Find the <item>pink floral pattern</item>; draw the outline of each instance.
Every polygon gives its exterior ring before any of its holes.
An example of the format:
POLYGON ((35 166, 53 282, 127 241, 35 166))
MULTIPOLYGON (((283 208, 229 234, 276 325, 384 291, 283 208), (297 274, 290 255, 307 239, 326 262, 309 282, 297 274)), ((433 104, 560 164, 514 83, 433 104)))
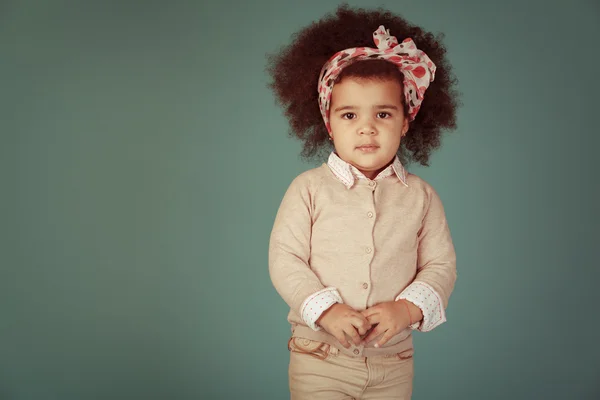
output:
POLYGON ((423 51, 418 49, 411 38, 406 38, 399 44, 396 37, 390 35, 382 24, 373 34, 373 39, 377 48, 363 47, 346 49, 336 53, 325 63, 321 70, 318 83, 319 105, 322 116, 328 131, 330 131, 329 114, 329 109, 334 82, 344 67, 355 61, 367 59, 382 59, 394 63, 404 75, 404 88, 405 100, 409 110, 408 117, 410 122, 414 120, 419 110, 424 97, 424 93, 435 77, 436 66, 423 51))

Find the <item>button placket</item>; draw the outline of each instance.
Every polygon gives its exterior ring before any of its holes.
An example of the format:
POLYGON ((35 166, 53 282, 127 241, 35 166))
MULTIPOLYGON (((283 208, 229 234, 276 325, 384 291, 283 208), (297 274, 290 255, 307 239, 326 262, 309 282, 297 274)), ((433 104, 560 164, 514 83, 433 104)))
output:
MULTIPOLYGON (((367 224, 372 228, 375 223, 375 210, 374 212, 375 204, 375 198, 374 194, 377 183, 374 181, 369 181, 368 185, 370 188, 372 193, 370 205, 366 211, 366 216, 369 220, 367 224)), ((370 270, 374 251, 373 240, 372 233, 367 240, 365 244, 364 251, 367 256, 365 257, 367 260, 367 269, 370 270)), ((359 283, 362 290, 363 295, 367 297, 364 298, 365 308, 368 301, 370 290, 370 285, 369 280, 370 272, 369 275, 365 276, 365 280, 361 283, 359 283)), ((355 354, 360 354, 355 349, 355 354)))

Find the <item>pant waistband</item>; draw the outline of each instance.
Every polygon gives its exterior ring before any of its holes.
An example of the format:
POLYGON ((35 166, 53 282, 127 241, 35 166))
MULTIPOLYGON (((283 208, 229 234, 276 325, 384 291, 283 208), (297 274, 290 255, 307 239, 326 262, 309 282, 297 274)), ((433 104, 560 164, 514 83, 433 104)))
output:
POLYGON ((362 345, 357 346, 350 342, 351 346, 348 348, 343 347, 335 337, 325 331, 315 331, 306 326, 300 325, 292 326, 292 336, 323 342, 337 348, 341 352, 352 357, 372 357, 400 353, 413 348, 412 335, 410 329, 401 332, 392 338, 381 348, 377 348, 370 346, 366 347, 362 345))

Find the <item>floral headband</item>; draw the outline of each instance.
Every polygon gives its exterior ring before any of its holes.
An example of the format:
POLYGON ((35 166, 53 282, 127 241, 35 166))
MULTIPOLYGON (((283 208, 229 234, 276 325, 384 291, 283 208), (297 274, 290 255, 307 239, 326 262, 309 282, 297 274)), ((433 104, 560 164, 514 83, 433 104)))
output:
POLYGON ((396 37, 390 35, 382 24, 373 34, 376 48, 364 47, 352 48, 340 51, 333 55, 322 68, 318 85, 319 105, 322 116, 328 131, 331 132, 328 114, 334 82, 344 67, 355 61, 367 59, 382 59, 397 65, 404 77, 404 88, 405 100, 409 110, 409 121, 414 120, 423 100, 424 92, 435 77, 436 66, 422 50, 417 49, 415 44, 411 38, 406 38, 399 44, 396 37))

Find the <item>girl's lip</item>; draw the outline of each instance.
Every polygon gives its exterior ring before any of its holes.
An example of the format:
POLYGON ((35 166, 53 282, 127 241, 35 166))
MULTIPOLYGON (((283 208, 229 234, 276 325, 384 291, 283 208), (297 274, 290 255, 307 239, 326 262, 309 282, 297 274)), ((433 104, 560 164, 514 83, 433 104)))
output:
POLYGON ((374 149, 379 147, 380 146, 372 145, 363 145, 361 146, 356 147, 359 149, 374 149))

